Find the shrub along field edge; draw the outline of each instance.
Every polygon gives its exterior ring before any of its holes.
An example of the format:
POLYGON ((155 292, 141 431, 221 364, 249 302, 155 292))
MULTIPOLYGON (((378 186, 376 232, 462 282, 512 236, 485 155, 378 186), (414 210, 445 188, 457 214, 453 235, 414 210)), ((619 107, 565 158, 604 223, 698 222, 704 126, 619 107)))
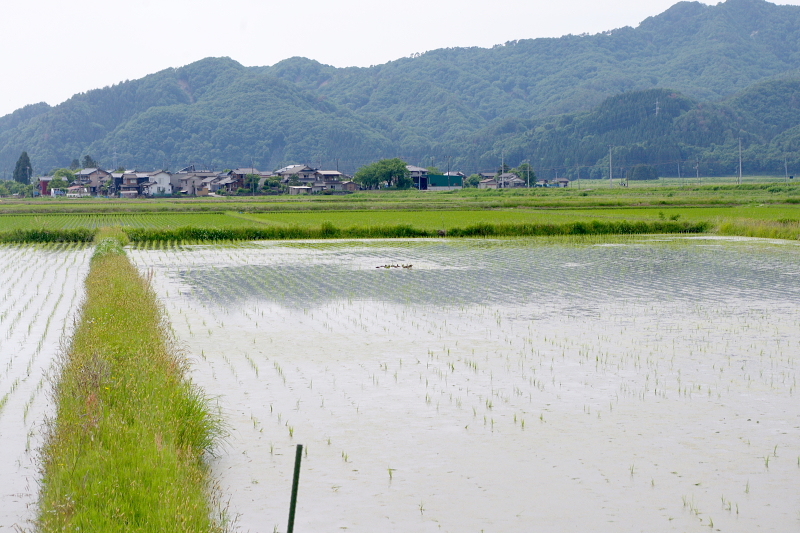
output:
POLYGON ((54 388, 55 418, 48 421, 48 432, 40 456, 42 474, 36 531, 217 532, 224 528, 221 514, 214 517, 219 508, 203 455, 211 451, 221 433, 221 423, 210 408, 207 398, 189 379, 187 362, 176 348, 163 311, 148 282, 130 262, 117 238, 99 238, 86 281, 86 295, 73 337, 62 356, 60 374, 54 388))

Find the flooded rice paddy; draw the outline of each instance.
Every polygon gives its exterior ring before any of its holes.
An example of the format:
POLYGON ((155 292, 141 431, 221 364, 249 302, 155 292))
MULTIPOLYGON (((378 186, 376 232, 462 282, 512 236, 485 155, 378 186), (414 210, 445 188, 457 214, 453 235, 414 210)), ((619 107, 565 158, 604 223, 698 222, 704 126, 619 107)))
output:
POLYGON ((0 271, 4 277, 0 292, 0 453, 0 531, 11 531, 14 524, 24 527, 35 515, 35 504, 38 492, 36 454, 42 441, 44 417, 52 411, 50 376, 59 351, 60 341, 68 336, 72 325, 72 318, 83 295, 83 284, 91 248, 71 245, 49 245, 40 247, 18 246, 0 246, 0 271))
POLYGON ((140 269, 151 271, 177 336, 194 360, 194 380, 217 399, 230 426, 230 439, 212 464, 241 532, 285 531, 295 444, 306 444, 296 521, 298 531, 528 532, 533 531, 796 531, 800 526, 800 411, 796 381, 800 349, 800 248, 796 244, 739 239, 641 237, 601 242, 544 241, 527 239, 446 241, 426 240, 289 242, 131 250, 140 269))

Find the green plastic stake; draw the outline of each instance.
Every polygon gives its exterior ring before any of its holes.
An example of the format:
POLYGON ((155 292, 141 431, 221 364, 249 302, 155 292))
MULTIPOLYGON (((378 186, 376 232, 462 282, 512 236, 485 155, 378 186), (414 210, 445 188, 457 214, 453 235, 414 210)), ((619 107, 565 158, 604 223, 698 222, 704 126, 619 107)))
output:
POLYGON ((296 454, 292 489, 287 533, 293 533, 295 514, 300 472, 303 445, 298 443, 296 450, 296 454))

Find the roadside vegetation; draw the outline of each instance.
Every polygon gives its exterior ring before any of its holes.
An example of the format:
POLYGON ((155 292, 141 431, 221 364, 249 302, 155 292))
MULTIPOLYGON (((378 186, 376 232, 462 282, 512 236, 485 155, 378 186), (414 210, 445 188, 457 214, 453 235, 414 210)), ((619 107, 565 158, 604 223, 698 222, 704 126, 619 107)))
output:
POLYGON ((147 279, 141 276, 122 248, 125 236, 119 229, 97 232, 97 244, 86 281, 86 296, 74 334, 63 355, 61 370, 54 390, 56 413, 48 425, 48 434, 41 455, 42 475, 37 530, 44 532, 68 531, 211 532, 223 529, 204 458, 214 447, 223 429, 202 392, 189 380, 186 361, 174 344, 168 324, 147 279))

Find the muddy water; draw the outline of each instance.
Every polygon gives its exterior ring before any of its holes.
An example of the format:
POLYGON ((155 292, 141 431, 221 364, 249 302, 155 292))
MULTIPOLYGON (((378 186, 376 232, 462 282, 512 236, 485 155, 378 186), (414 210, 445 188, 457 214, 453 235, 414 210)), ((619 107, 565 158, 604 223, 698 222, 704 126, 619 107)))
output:
POLYGON ((298 531, 710 531, 795 531, 800 525, 800 412, 796 384, 800 339, 800 246, 744 239, 636 239, 590 244, 556 244, 533 240, 307 242, 132 251, 141 269, 151 269, 176 333, 195 360, 194 379, 218 400, 231 427, 228 446, 212 464, 242 531, 285 531, 295 443, 306 444, 296 526, 298 531), (375 268, 395 264, 413 268, 375 268))
POLYGON ((0 246, 0 269, 4 282, 0 294, 0 449, 2 456, 0 463, 0 531, 11 531, 15 524, 23 528, 35 515, 35 503, 38 489, 37 480, 36 452, 41 443, 44 417, 52 411, 49 394, 52 384, 46 377, 52 374, 54 360, 59 352, 60 340, 69 334, 73 316, 83 294, 83 278, 87 267, 90 250, 86 248, 58 248, 47 248, 0 246))

